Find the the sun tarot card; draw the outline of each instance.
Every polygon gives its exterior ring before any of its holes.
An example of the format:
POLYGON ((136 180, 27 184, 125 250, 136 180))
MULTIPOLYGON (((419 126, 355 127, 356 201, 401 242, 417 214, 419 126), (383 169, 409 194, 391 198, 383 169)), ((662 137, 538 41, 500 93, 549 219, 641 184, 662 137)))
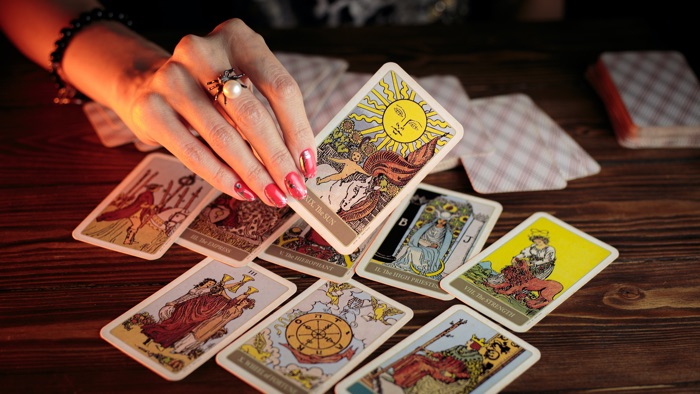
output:
POLYGON ((393 210, 449 151, 463 136, 462 126, 403 70, 395 64, 387 63, 375 74, 317 136, 318 166, 316 176, 307 180, 308 195, 304 200, 289 200, 290 206, 340 253, 350 254, 375 231, 393 210))

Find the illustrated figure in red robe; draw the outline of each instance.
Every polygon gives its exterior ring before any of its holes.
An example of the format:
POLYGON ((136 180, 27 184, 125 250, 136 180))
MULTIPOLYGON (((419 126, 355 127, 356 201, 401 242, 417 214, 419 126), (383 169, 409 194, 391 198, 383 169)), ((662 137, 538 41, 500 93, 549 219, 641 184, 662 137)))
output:
POLYGON ((413 386, 424 377, 429 376, 436 380, 449 384, 462 379, 469 379, 471 375, 467 364, 474 363, 483 363, 483 357, 478 351, 483 345, 471 339, 464 345, 458 345, 445 350, 434 352, 426 349, 421 353, 411 353, 400 360, 394 365, 392 377, 395 384, 405 389, 413 386))
POLYGON ((139 229, 147 222, 151 215, 155 214, 154 193, 162 186, 158 184, 150 184, 146 186, 146 190, 139 194, 133 202, 122 208, 103 213, 96 218, 96 222, 107 221, 113 221, 128 218, 130 222, 124 242, 124 244, 133 244, 135 236, 139 229))
MULTIPOLYGON (((146 343, 151 340, 158 343, 164 348, 170 347, 189 333, 196 327, 230 306, 232 299, 225 293, 225 288, 237 288, 241 286, 245 280, 232 284, 225 285, 222 283, 218 283, 210 287, 208 292, 203 292, 198 296, 176 304, 167 319, 157 323, 145 325, 141 328, 141 332, 149 338, 146 343)), ((237 299, 233 302, 237 303, 241 301, 237 299)))

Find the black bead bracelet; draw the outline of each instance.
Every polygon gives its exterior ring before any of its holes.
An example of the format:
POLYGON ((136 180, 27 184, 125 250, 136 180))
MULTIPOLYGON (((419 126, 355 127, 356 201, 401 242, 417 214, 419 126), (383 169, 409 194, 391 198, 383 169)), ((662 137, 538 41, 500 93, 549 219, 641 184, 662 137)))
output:
POLYGON ((118 21, 130 27, 133 22, 124 14, 105 10, 100 8, 81 13, 78 18, 71 20, 69 27, 62 28, 60 32, 60 37, 55 43, 55 50, 50 54, 51 74, 58 90, 54 103, 61 104, 81 104, 88 98, 77 90, 61 78, 60 74, 62 61, 66 48, 74 36, 82 29, 94 22, 103 20, 118 21))

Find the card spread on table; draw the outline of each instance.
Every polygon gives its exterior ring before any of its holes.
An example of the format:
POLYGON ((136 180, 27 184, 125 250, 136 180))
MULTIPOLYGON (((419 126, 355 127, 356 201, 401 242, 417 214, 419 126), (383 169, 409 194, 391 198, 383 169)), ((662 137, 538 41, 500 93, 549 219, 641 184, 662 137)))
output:
POLYGON ((480 251, 502 211, 502 206, 496 202, 421 183, 411 196, 400 205, 389 218, 357 266, 356 271, 358 275, 403 289, 443 300, 455 298, 440 288, 439 284, 440 280, 467 262, 469 258, 480 251))
POLYGON ((568 180, 595 174, 600 171, 600 166, 563 130, 527 96, 522 94, 513 94, 481 99, 472 100, 472 109, 489 132, 494 146, 494 152, 484 156, 464 156, 462 160, 474 189, 481 193, 489 193, 564 189, 568 180))
POLYGON ((301 219, 294 217, 285 226, 286 230, 258 256, 262 259, 310 275, 331 281, 340 282, 350 279, 354 274, 356 264, 364 254, 368 244, 372 241, 373 237, 368 238, 356 251, 348 255, 340 254, 317 232, 301 219))
POLYGON ((413 317, 413 312, 408 308, 353 280, 339 283, 320 280, 231 344, 216 356, 216 360, 219 365, 262 392, 269 393, 325 393, 336 382, 358 365, 413 317))
POLYGON ((309 224, 324 235, 325 239, 340 253, 351 254, 376 230, 400 201, 408 195, 412 190, 462 137, 462 126, 450 115, 409 76, 395 64, 389 63, 381 68, 334 118, 317 137, 317 174, 305 182, 309 193, 304 200, 289 200, 289 205, 309 224))
POLYGON ((245 267, 233 267, 215 260, 207 258, 163 288, 101 329, 101 336, 108 342, 167 380, 180 380, 188 375, 237 337, 243 333, 295 293, 296 285, 253 263, 245 267))
POLYGON ((337 384, 334 391, 339 394, 422 393, 497 393, 538 361, 541 353, 531 345, 462 305, 454 305, 405 339, 337 384))
POLYGON ((284 230, 283 224, 296 215, 289 207, 277 208, 266 205, 258 199, 252 202, 238 200, 221 192, 206 206, 202 210, 180 236, 176 242, 192 250, 234 266, 242 266, 253 260, 256 256, 275 240, 284 230))
POLYGON ((618 257, 618 251, 611 246, 546 213, 540 212, 534 214, 493 244, 472 259, 465 265, 442 280, 440 286, 468 305, 512 330, 519 332, 527 331, 618 257))
POLYGON ((116 251, 147 259, 156 259, 162 256, 194 218, 193 212, 199 212, 206 203, 211 200, 210 194, 216 191, 201 178, 193 173, 173 156, 158 153, 154 153, 147 156, 87 217, 72 233, 75 239, 116 251))

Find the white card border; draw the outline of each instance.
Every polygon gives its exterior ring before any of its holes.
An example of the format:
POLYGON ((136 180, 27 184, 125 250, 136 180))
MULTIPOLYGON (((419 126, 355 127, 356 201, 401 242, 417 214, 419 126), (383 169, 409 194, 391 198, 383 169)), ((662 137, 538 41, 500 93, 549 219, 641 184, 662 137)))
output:
POLYGON ((200 212, 203 208, 211 199, 211 194, 219 192, 204 180, 202 186, 211 188, 205 192, 198 204, 193 207, 186 219, 181 222, 173 233, 155 254, 147 253, 95 238, 82 234, 82 232, 96 217, 100 215, 119 194, 153 161, 159 158, 168 161, 179 164, 185 167, 178 159, 173 156, 162 153, 150 153, 135 167, 129 173, 88 215, 72 232, 73 239, 117 252, 149 260, 155 260, 163 256, 166 252, 179 237, 185 229, 189 226, 196 216, 194 212, 200 212))
MULTIPOLYGON (((182 233, 175 242, 184 247, 195 252, 214 259, 234 267, 242 267, 253 261, 257 257, 279 237, 287 228, 286 226, 289 221, 284 221, 274 232, 252 251, 242 260, 236 260, 231 257, 184 238, 182 238, 182 233)), ((293 219, 298 217, 297 213, 292 213, 289 220, 293 219)), ((219 193, 212 195, 212 198, 209 203, 216 199, 219 193)), ((194 216, 196 218, 206 206, 203 206, 201 210, 194 216)))
MULTIPOLYGON (((372 246, 376 240, 376 236, 380 232, 376 230, 374 237, 367 240, 367 248, 359 255, 354 264, 343 276, 328 275, 323 270, 314 269, 274 255, 267 253, 267 248, 260 253, 258 257, 261 259, 299 272, 305 274, 337 283, 341 283, 350 279, 356 274, 356 268, 360 262, 367 254, 367 252, 372 246)), ((291 227, 295 223, 299 220, 303 220, 299 216, 295 216, 292 220, 285 224, 285 231, 291 227)), ((271 243, 268 248, 273 245, 271 243)))

